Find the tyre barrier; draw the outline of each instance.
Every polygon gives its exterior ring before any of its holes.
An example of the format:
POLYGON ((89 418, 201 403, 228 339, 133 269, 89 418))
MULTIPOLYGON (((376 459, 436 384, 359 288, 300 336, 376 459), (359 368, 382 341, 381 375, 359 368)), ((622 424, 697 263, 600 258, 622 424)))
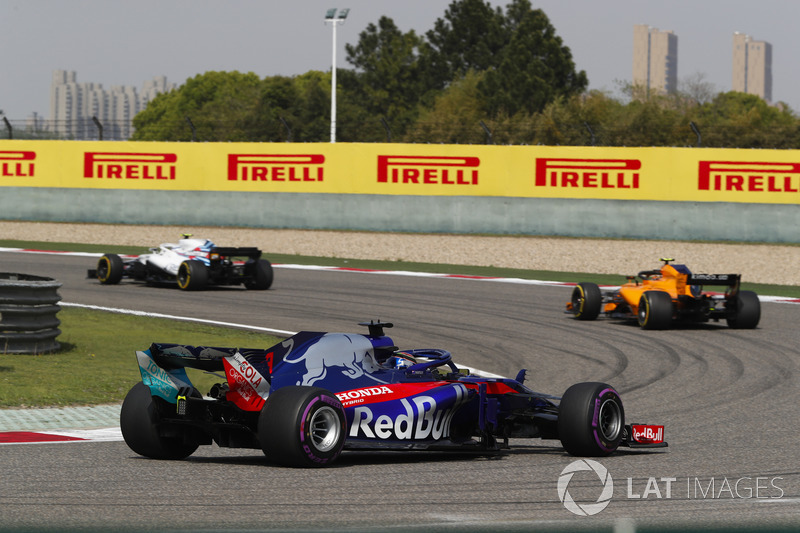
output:
POLYGON ((58 328, 60 321, 55 317, 61 307, 57 304, 61 299, 57 290, 63 284, 51 278, 22 274, 0 272, 0 354, 39 354, 57 351, 60 347, 56 339, 61 332, 58 328))

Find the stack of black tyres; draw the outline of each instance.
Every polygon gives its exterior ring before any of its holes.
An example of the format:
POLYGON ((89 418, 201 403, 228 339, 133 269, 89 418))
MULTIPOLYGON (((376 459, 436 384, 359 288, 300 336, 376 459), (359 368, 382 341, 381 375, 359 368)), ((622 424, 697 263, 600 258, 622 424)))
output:
POLYGON ((59 350, 60 346, 56 339, 61 332, 58 328, 60 321, 56 316, 61 307, 57 304, 61 300, 58 291, 62 284, 54 279, 24 274, 0 272, 0 354, 35 354, 50 353, 59 350))

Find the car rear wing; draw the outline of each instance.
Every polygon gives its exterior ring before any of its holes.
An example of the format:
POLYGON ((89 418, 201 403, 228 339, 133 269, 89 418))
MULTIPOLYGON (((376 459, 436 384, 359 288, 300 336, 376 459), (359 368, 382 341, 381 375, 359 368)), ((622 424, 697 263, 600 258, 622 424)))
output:
POLYGON ((255 247, 213 247, 209 253, 209 258, 212 258, 213 254, 217 254, 223 257, 247 257, 256 260, 260 258, 262 254, 261 250, 255 247))
POLYGON ((227 357, 233 357, 238 351, 245 358, 252 356, 264 358, 268 350, 212 347, 204 346, 195 346, 166 343, 152 343, 149 349, 152 359, 163 369, 192 368, 211 372, 224 370, 223 360, 227 357))
POLYGON ((726 286, 738 288, 741 278, 740 274, 690 274, 687 279, 687 285, 711 285, 726 286))

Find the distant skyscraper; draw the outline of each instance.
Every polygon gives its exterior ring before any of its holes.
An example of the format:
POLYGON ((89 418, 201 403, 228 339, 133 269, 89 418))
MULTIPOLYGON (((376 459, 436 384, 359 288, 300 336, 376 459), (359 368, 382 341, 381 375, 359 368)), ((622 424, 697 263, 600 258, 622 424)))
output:
POLYGON ((772 47, 770 43, 763 41, 756 41, 746 34, 735 32, 733 36, 733 57, 732 90, 757 95, 768 102, 772 102, 772 47))
POLYGON ((661 31, 656 28, 646 25, 634 25, 633 65, 633 85, 663 93, 669 93, 677 90, 678 48, 678 37, 671 31, 661 31))
POLYGON ((167 83, 166 77, 160 76, 144 83, 141 95, 133 86, 112 86, 109 92, 103 89, 102 84, 92 83, 78 83, 75 71, 56 70, 53 74, 51 89, 50 114, 54 127, 55 133, 62 137, 73 139, 89 139, 97 137, 97 127, 94 123, 93 116, 103 125, 103 136, 105 140, 127 140, 133 133, 132 119, 140 111, 159 93, 175 89, 175 84, 167 83))

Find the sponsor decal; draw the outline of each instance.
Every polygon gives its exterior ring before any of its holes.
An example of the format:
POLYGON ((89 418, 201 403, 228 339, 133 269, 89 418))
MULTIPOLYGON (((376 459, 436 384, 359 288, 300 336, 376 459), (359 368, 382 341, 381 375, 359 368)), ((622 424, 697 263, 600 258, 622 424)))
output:
POLYGON ((650 425, 637 425, 633 424, 631 428, 632 437, 635 442, 645 444, 651 444, 662 443, 664 439, 664 426, 650 425))
POLYGON ((172 153, 133 153, 111 152, 84 152, 84 178, 93 178, 149 180, 175 180, 177 155, 172 153))
POLYGON ((170 402, 176 401, 179 388, 191 386, 184 369, 175 369, 169 372, 157 365, 148 352, 137 351, 136 353, 142 379, 143 383, 150 388, 152 394, 154 394, 170 402))
POLYGON ((36 158, 36 153, 32 151, 0 151, 0 177, 34 177, 34 161, 36 158))
POLYGON ((480 160, 478 157, 399 156, 394 155, 378 155, 377 183, 424 184, 459 185, 478 185, 480 160))
POLYGON ((800 163, 754 162, 704 161, 700 161, 698 172, 698 190, 705 191, 768 192, 778 192, 795 193, 800 192, 800 163))
POLYGON ((269 383, 238 351, 232 356, 224 357, 223 362, 229 387, 229 391, 226 396, 227 400, 232 402, 240 408, 246 411, 259 411, 262 407, 269 394, 269 383))
POLYGON ((462 384, 453 384, 455 395, 454 402, 450 407, 442 409, 438 406, 435 398, 427 395, 420 395, 401 399, 402 413, 392 415, 384 414, 376 415, 372 408, 366 405, 360 405, 354 408, 354 416, 348 435, 353 438, 359 438, 405 440, 436 440, 448 438, 450 434, 450 425, 454 414, 457 410, 467 399, 467 388, 462 384))
POLYGON ((443 383, 423 383, 393 384, 359 388, 347 391, 336 393, 337 398, 341 401, 343 406, 347 407, 358 404, 367 404, 404 398, 425 392, 437 387, 445 385, 443 383))
POLYGON ((550 158, 536 158, 535 187, 570 188, 627 189, 640 189, 640 176, 638 171, 642 166, 641 161, 637 159, 572 159, 550 158))
POLYGON ((227 180, 232 181, 261 181, 284 182, 323 182, 323 176, 325 157, 320 154, 287 155, 281 154, 229 154, 227 180))
POLYGON ((690 280, 695 281, 727 281, 731 275, 726 274, 692 274, 690 280))

